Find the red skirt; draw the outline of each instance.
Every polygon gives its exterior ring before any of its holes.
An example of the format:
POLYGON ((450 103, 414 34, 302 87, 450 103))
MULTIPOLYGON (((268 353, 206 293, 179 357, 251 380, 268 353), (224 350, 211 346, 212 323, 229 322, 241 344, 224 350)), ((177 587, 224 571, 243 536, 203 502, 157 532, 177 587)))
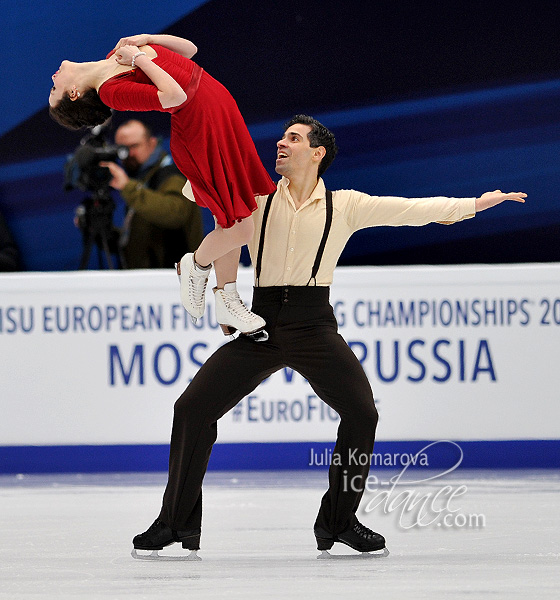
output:
POLYGON ((228 228, 250 215, 257 207, 254 196, 270 194, 276 190, 276 186, 262 164, 246 126, 235 101, 225 87, 203 71, 198 89, 190 102, 171 116, 171 135, 170 146, 173 158, 177 166, 190 181, 197 204, 209 208, 221 227, 228 228))

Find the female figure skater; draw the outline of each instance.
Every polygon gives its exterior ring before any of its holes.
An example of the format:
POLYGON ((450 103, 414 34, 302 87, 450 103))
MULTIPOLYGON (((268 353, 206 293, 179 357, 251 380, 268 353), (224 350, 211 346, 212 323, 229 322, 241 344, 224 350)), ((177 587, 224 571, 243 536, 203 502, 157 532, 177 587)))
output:
POLYGON ((80 63, 64 61, 52 78, 54 83, 49 96, 50 114, 57 122, 70 129, 95 126, 104 122, 111 116, 111 109, 140 111, 157 110, 171 113, 170 149, 176 165, 190 181, 197 203, 210 209, 216 220, 216 229, 206 236, 195 253, 185 255, 177 266, 183 305, 195 321, 204 314, 206 284, 213 263, 216 271, 217 286, 214 290, 217 320, 226 336, 237 330, 258 340, 266 339, 265 321, 244 306, 235 288, 241 247, 251 239, 254 229, 251 213, 257 208, 254 196, 273 193, 277 188, 261 163, 252 140, 234 99, 224 87, 191 60, 197 49, 192 42, 175 36, 142 34, 121 39, 105 60, 80 63))

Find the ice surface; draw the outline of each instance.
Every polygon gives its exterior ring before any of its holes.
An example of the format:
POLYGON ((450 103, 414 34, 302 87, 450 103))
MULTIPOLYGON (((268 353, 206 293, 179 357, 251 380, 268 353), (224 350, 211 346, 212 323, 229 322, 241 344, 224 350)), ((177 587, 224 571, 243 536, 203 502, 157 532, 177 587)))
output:
MULTIPOLYGON (((386 536, 390 557, 376 560, 318 560, 312 528, 327 477, 324 471, 307 472, 209 473, 205 482, 203 531, 199 562, 134 560, 130 555, 132 537, 147 528, 158 514, 165 478, 163 474, 23 476, 0 476, 0 598, 18 598, 205 599, 209 598, 280 599, 378 598, 383 599, 423 598, 452 600, 458 598, 557 598, 560 581, 560 473, 556 471, 506 472, 458 471, 439 480, 403 484, 387 498, 378 494, 391 488, 388 484, 366 492, 358 516, 363 523, 386 536), (415 524, 415 511, 404 511, 398 501, 414 498, 418 506, 428 497, 433 501, 422 524, 415 524), (457 493, 448 506, 459 519, 451 527, 442 523, 434 497, 440 491, 438 499, 457 493), (364 509, 370 503, 379 505, 367 513, 364 509)), ((330 553, 353 555, 349 549, 336 543, 330 553)), ((159 554, 182 554, 179 543, 159 554)), ((380 474, 385 483, 393 473, 380 474)))

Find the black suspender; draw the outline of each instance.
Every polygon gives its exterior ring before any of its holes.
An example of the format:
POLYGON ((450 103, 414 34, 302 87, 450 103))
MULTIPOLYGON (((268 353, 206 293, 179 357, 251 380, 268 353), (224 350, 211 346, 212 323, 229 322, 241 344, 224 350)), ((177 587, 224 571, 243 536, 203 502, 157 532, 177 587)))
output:
POLYGON ((262 220, 261 229, 258 252, 257 257, 257 261, 255 269, 256 279, 256 286, 259 287, 259 280, 261 271, 262 261, 262 257, 264 245, 265 231, 272 200, 275 194, 275 191, 268 196, 265 207, 262 220))
POLYGON ((308 286, 311 280, 315 280, 314 286, 316 284, 316 278, 322 258, 327 239, 329 234, 332 221, 333 212, 332 193, 330 190, 326 190, 326 216, 323 234, 318 250, 312 270, 311 276, 307 284, 308 286))
MULTIPOLYGON (((308 286, 313 279, 316 286, 316 276, 318 272, 331 226, 332 222, 333 211, 332 192, 326 189, 326 216, 323 234, 312 269, 311 276, 307 283, 308 286)), ((263 252, 266 226, 272 202, 275 192, 268 196, 264 210, 262 222, 261 226, 261 230, 255 270, 256 274, 256 286, 259 287, 259 281, 262 265, 262 256, 263 252)))

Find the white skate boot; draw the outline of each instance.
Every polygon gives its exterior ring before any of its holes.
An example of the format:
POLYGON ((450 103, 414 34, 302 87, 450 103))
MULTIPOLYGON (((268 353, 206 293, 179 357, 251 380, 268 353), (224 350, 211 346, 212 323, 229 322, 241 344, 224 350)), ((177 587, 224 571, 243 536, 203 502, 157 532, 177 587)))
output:
POLYGON ((256 341, 266 341, 268 338, 268 334, 264 329, 266 322, 259 316, 249 311, 242 301, 237 291, 235 282, 225 284, 223 289, 214 288, 215 297, 216 317, 224 335, 232 335, 237 330, 242 334, 246 335, 256 341))
POLYGON ((191 316, 193 323, 196 323, 197 319, 203 316, 205 308, 205 292, 211 268, 203 269, 194 262, 194 253, 188 253, 183 256, 180 262, 180 272, 179 276, 180 284, 180 294, 182 303, 184 307, 191 316))

